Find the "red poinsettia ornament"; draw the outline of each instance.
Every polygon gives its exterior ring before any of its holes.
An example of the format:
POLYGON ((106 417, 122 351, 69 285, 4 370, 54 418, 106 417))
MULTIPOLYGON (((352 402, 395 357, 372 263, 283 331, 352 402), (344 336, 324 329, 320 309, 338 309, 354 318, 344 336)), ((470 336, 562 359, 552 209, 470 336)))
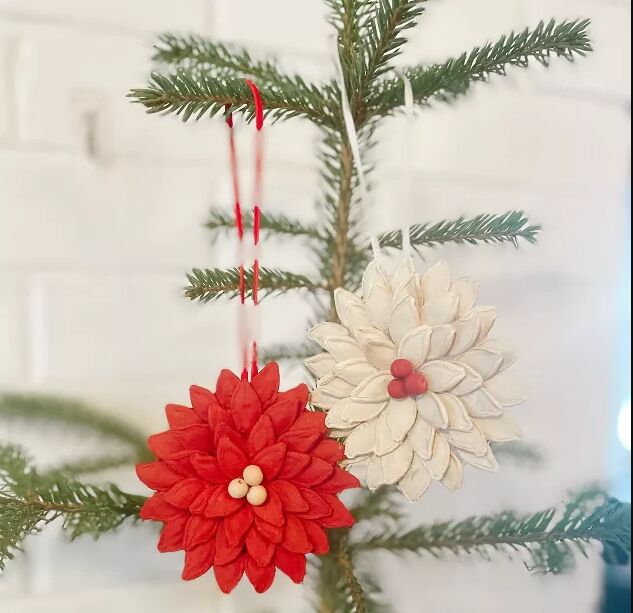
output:
POLYGON ((166 412, 170 430, 150 437, 148 444, 159 460, 136 467, 139 478, 156 493, 146 501, 141 511, 142 519, 165 522, 157 549, 162 552, 185 551, 184 580, 200 577, 213 567, 217 581, 223 592, 229 593, 245 574, 259 593, 271 587, 277 567, 297 583, 302 582, 306 571, 306 553, 326 554, 330 546, 324 528, 350 527, 355 520, 336 495, 345 489, 359 487, 358 480, 337 465, 344 457, 343 446, 326 436, 325 413, 307 411, 308 389, 304 384, 285 392, 279 392, 279 372, 277 364, 271 363, 249 382, 239 378, 229 370, 222 370, 214 393, 194 385, 190 391, 192 408, 167 404, 166 412))

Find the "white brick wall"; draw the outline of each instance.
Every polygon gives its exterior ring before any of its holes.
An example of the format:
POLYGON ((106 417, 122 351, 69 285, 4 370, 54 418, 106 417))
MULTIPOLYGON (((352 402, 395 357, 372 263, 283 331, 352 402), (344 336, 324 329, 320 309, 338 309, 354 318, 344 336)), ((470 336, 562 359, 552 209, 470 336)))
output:
MULTIPOLYGON (((61 392, 91 400, 152 431, 163 426, 162 404, 185 401, 189 383, 210 384, 219 368, 235 361, 233 304, 202 306, 181 299, 184 272, 193 266, 233 264, 233 249, 225 240, 212 247, 202 225, 209 205, 230 200, 224 132, 220 121, 187 125, 146 115, 124 98, 128 89, 144 83, 154 33, 168 29, 204 32, 280 56, 285 64, 311 75, 330 75, 331 38, 321 2, 189 0, 179 2, 79 0, 0 0, 0 384, 2 388, 61 392)), ((566 488, 606 477, 606 448, 618 399, 615 393, 621 271, 626 242, 628 172, 630 3, 624 0, 595 3, 587 0, 437 0, 429 4, 403 62, 437 61, 542 18, 592 16, 596 54, 572 66, 557 61, 549 71, 536 67, 478 87, 470 98, 420 113, 413 131, 414 155, 401 157, 407 126, 396 118, 385 124, 376 153, 375 204, 367 219, 371 231, 417 221, 521 207, 546 226, 539 247, 442 248, 428 256, 447 258, 458 272, 482 280, 482 298, 500 307, 499 334, 514 340, 533 395, 522 416, 529 436, 540 444, 549 458, 546 474, 510 468, 495 477, 472 473, 460 497, 438 489, 412 510, 412 521, 491 511, 508 505, 526 509, 558 501, 566 488)), ((243 587, 230 599, 219 599, 209 579, 182 586, 177 580, 180 556, 157 556, 150 528, 66 546, 54 531, 28 542, 27 553, 0 581, 3 613, 94 610, 106 612, 144 609, 167 613, 179 609, 235 613, 306 610, 305 593, 283 580, 262 600, 243 587)), ((398 562, 381 559, 387 593, 402 613, 418 610, 421 594, 427 607, 443 613, 570 610, 592 612, 600 590, 600 565, 593 559, 567 578, 533 578, 519 565, 426 560, 398 562)), ((266 185, 270 208, 312 219, 318 179, 314 162, 315 130, 299 121, 271 127, 266 185)), ((263 342, 302 336, 307 308, 299 296, 263 304, 263 342)), ((45 446, 39 434, 11 429, 0 436, 23 437, 42 460, 52 460, 70 445, 64 436, 45 446)), ((266 263, 308 271, 312 264, 293 244, 266 249, 266 263)), ((140 488, 128 470, 112 476, 129 488, 140 488)))

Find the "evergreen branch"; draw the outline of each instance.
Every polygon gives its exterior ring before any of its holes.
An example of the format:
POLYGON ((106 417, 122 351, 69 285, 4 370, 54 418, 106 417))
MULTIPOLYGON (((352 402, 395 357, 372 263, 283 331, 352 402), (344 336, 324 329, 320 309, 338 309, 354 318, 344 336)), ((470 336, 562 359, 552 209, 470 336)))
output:
MULTIPOLYGON (((179 70, 175 73, 166 75, 153 72, 148 87, 130 90, 128 96, 145 107, 148 113, 175 113, 187 122, 193 115, 198 120, 205 116, 211 117, 219 113, 244 112, 250 121, 254 115, 254 104, 251 90, 243 79, 213 79, 195 70, 179 70)), ((318 124, 331 125, 335 122, 334 113, 330 105, 324 104, 323 99, 308 95, 299 88, 290 86, 282 88, 261 87, 260 91, 264 104, 266 114, 276 119, 287 119, 293 117, 304 117, 318 124)), ((313 88, 313 93, 319 91, 313 88)))
POLYGON ((355 551, 370 551, 382 549, 396 553, 409 552, 420 554, 425 552, 437 557, 447 552, 455 554, 476 553, 488 560, 493 551, 503 551, 509 554, 523 550, 531 557, 531 562, 527 565, 530 570, 541 573, 561 573, 572 567, 576 550, 586 556, 586 545, 591 542, 599 542, 611 552, 615 551, 628 561, 631 553, 631 525, 630 506, 591 490, 577 495, 565 506, 559 520, 555 507, 527 516, 522 516, 510 511, 491 516, 472 517, 460 522, 438 524, 418 527, 407 532, 396 532, 381 534, 354 545, 355 551))
MULTIPOLYGON (((271 235, 284 235, 314 239, 322 239, 321 235, 317 227, 305 224, 299 221, 282 214, 261 213, 261 230, 271 235)), ((206 227, 213 232, 222 231, 235 231, 235 222, 234 213, 219 209, 212 209, 206 227)), ((252 229, 252 213, 243 213, 243 223, 245 228, 252 229)))
POLYGON ((392 487, 383 487, 374 492, 364 489, 359 493, 353 506, 350 511, 356 520, 357 524, 364 521, 374 520, 380 518, 397 522, 402 520, 404 516, 398 505, 396 498, 398 494, 397 490, 392 487))
MULTIPOLYGON (((140 461, 139 458, 132 454, 122 455, 113 455, 115 454, 94 458, 83 458, 63 464, 56 468, 51 472, 58 473, 62 473, 67 476, 75 476, 99 473, 107 470, 111 470, 134 465, 140 461)), ((151 456, 147 459, 153 459, 151 456)))
MULTIPOLYGON (((423 247, 430 247, 447 243, 467 244, 512 242, 517 247, 519 239, 523 239, 530 243, 535 243, 541 229, 541 225, 528 225, 528 220, 521 211, 510 211, 499 215, 482 214, 470 219, 460 218, 456 220, 445 220, 432 225, 427 223, 413 225, 410 230, 411 245, 416 248, 423 247)), ((402 245, 402 230, 396 230, 379 235, 379 240, 382 247, 400 249, 402 245)))
POLYGON ((62 527, 71 539, 88 534, 96 538, 102 534, 117 529, 128 520, 136 521, 145 498, 124 493, 113 485, 98 487, 81 483, 59 473, 39 474, 19 449, 13 446, 0 446, 0 570, 4 570, 6 561, 14 558, 16 552, 20 550, 25 537, 39 532, 49 523, 59 518, 63 520, 62 527))
MULTIPOLYGON (((185 289, 185 296, 190 299, 208 302, 223 296, 234 298, 240 296, 240 269, 235 267, 230 269, 194 269, 187 276, 189 284, 185 289)), ((261 268, 259 274, 259 297, 283 293, 291 290, 302 289, 314 292, 324 287, 304 276, 299 274, 274 269, 261 268)), ((245 294, 247 298, 252 297, 253 279, 253 270, 249 269, 245 271, 245 294)))
POLYGON ((304 360, 315 355, 315 346, 311 342, 297 345, 279 344, 264 348, 260 356, 263 363, 287 361, 304 360))
MULTIPOLYGON (((52 424, 81 433, 97 434, 105 439, 122 443, 131 449, 131 453, 126 455, 132 463, 137 462, 150 461, 153 457, 146 444, 146 435, 126 422, 110 415, 105 414, 85 403, 70 399, 41 395, 0 394, 0 419, 7 419, 52 424)), ((91 472, 86 469, 78 472, 91 472)))
MULTIPOLYGON (((505 75, 508 66, 527 67, 531 58, 547 66, 553 56, 562 57, 572 62, 576 56, 584 56, 593 51, 587 31, 591 20, 556 22, 552 20, 547 24, 541 22, 532 30, 528 28, 519 34, 513 33, 503 37, 495 44, 489 43, 444 63, 429 66, 421 65, 409 68, 404 72, 411 82, 415 101, 419 104, 425 105, 433 98, 446 101, 466 92, 474 82, 486 80, 492 74, 505 75)), ((401 80, 394 78, 383 81, 370 97, 368 104, 370 115, 386 115, 404 104, 404 94, 401 80)))
POLYGON ((500 460, 504 460, 513 461, 516 465, 530 467, 540 467, 544 462, 544 458, 541 450, 537 447, 521 441, 493 444, 492 446, 495 457, 500 460))
POLYGON ((341 548, 337 557, 337 562, 345 580, 346 586, 350 596, 353 608, 353 613, 368 613, 367 605, 364 590, 359 580, 356 576, 353 563, 349 553, 346 548, 341 548))

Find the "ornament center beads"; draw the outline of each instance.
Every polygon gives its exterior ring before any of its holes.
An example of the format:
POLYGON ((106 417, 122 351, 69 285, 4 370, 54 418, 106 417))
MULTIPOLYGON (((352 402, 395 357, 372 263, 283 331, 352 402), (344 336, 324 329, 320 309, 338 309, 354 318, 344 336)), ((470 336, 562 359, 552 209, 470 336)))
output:
POLYGON ((413 365, 409 360, 403 359, 397 359, 392 364, 390 370, 394 378, 388 385, 388 392, 391 397, 395 399, 402 399, 408 397, 416 397, 427 392, 428 388, 428 383, 424 375, 415 371, 413 365))
POLYGON ((261 506, 267 500, 267 491, 265 487, 260 484, 263 482, 264 476, 260 467, 255 465, 249 465, 244 469, 242 477, 234 479, 229 483, 228 488, 229 495, 235 499, 240 499, 245 497, 250 504, 254 506, 261 506))

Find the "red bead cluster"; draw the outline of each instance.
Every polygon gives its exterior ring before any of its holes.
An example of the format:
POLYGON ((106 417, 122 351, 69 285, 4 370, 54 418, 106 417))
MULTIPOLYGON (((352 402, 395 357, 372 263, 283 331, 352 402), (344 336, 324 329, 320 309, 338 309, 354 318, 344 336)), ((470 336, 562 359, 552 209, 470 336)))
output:
POLYGON ((403 359, 397 359, 392 364, 390 370, 394 378, 388 385, 388 392, 391 397, 397 399, 402 399, 408 397, 416 397, 428 391, 428 383, 424 375, 415 371, 413 365, 409 360, 403 359))

